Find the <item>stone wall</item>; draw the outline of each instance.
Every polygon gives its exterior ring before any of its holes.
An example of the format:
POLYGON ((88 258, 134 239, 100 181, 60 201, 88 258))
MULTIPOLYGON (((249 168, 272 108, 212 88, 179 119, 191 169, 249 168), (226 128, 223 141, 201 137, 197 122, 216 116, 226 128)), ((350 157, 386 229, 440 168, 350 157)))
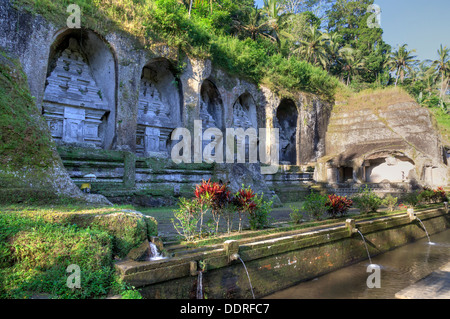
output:
MULTIPOLYGON (((287 232, 279 234, 245 237, 232 244, 227 241, 223 244, 182 252, 178 252, 176 256, 162 261, 138 262, 123 261, 115 265, 125 281, 138 288, 145 298, 168 299, 174 298, 183 299, 195 298, 198 271, 203 270, 203 290, 208 299, 218 299, 229 298, 233 299, 252 298, 247 276, 241 262, 234 257, 237 252, 248 269, 256 299, 293 285, 366 259, 367 255, 364 243, 357 233, 352 232, 351 223, 347 224, 337 224, 287 232)), ((375 220, 357 222, 356 227, 364 236, 368 244, 369 254, 373 256, 425 237, 426 233, 418 221, 412 221, 406 213, 375 220)), ((417 213, 430 235, 446 230, 450 224, 448 212, 444 209, 429 209, 417 213)), ((165 248, 170 254, 170 247, 165 248)))

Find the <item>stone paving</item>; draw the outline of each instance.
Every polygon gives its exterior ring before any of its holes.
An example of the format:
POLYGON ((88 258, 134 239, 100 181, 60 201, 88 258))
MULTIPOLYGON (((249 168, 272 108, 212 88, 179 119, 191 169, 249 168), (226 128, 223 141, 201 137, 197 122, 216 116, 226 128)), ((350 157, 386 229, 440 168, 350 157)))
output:
POLYGON ((428 276, 420 280, 414 284, 402 290, 395 295, 396 298, 401 299, 450 299, 450 262, 438 270, 432 273, 428 276))

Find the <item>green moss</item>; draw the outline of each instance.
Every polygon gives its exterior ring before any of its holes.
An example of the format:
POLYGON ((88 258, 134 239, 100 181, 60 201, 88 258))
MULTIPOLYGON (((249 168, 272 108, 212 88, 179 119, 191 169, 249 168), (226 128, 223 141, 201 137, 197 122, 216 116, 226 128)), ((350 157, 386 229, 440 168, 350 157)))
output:
POLYGON ((52 148, 54 147, 47 125, 40 115, 36 107, 34 99, 31 95, 28 87, 26 77, 23 72, 18 61, 8 58, 5 53, 0 51, 0 155, 0 169, 8 171, 21 170, 25 167, 30 167, 44 169, 52 165, 56 158, 52 148))
POLYGON ((114 287, 114 269, 112 265, 112 240, 110 235, 102 231, 91 229, 81 229, 74 225, 65 225, 49 223, 41 216, 28 216, 17 213, 0 213, 0 298, 29 298, 36 294, 47 294, 55 298, 93 298, 105 295, 114 287), (71 263, 79 266, 81 270, 81 289, 71 289, 66 286, 68 276, 66 270, 71 263))
POLYGON ((113 253, 121 258, 125 257, 131 249, 138 247, 147 237, 148 226, 144 218, 134 214, 116 213, 111 215, 96 216, 90 224, 90 227, 101 230, 103 230, 112 235, 113 239, 113 253))

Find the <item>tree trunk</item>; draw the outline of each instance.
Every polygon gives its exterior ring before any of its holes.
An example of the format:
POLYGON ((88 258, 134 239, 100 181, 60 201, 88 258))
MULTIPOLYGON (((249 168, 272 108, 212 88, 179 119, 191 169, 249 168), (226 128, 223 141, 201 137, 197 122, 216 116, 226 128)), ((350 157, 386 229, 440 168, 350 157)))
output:
POLYGON ((441 90, 440 95, 441 100, 443 100, 445 98, 446 92, 448 89, 448 78, 445 78, 444 74, 442 74, 441 90))
POLYGON ((399 75, 400 71, 398 67, 397 71, 395 85, 396 88, 397 86, 399 77, 400 73, 399 75))
POLYGON ((189 19, 191 17, 191 13, 193 2, 193 0, 190 0, 189 11, 189 19))

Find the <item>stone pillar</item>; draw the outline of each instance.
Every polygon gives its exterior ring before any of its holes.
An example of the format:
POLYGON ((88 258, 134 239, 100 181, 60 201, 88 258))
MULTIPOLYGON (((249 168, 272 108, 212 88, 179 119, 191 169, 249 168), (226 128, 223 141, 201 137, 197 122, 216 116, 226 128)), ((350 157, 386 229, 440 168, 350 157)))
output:
POLYGON ((347 227, 349 232, 349 236, 351 236, 355 233, 359 231, 358 230, 356 227, 356 224, 354 219, 347 219, 346 222, 346 227, 347 227))
POLYGON ((134 153, 130 152, 125 152, 124 159, 124 171, 123 182, 125 187, 128 188, 134 188, 136 185, 136 157, 134 153))
POLYGON ((233 240, 229 240, 224 242, 224 248, 225 252, 228 257, 229 262, 230 262, 237 259, 239 250, 239 244, 237 241, 233 240))
POLYGON ((409 217, 411 222, 416 220, 417 218, 413 208, 409 208, 407 211, 407 213, 409 217))
POLYGON ((197 261, 191 261, 190 264, 190 275, 193 276, 197 276, 198 274, 198 265, 197 261))

